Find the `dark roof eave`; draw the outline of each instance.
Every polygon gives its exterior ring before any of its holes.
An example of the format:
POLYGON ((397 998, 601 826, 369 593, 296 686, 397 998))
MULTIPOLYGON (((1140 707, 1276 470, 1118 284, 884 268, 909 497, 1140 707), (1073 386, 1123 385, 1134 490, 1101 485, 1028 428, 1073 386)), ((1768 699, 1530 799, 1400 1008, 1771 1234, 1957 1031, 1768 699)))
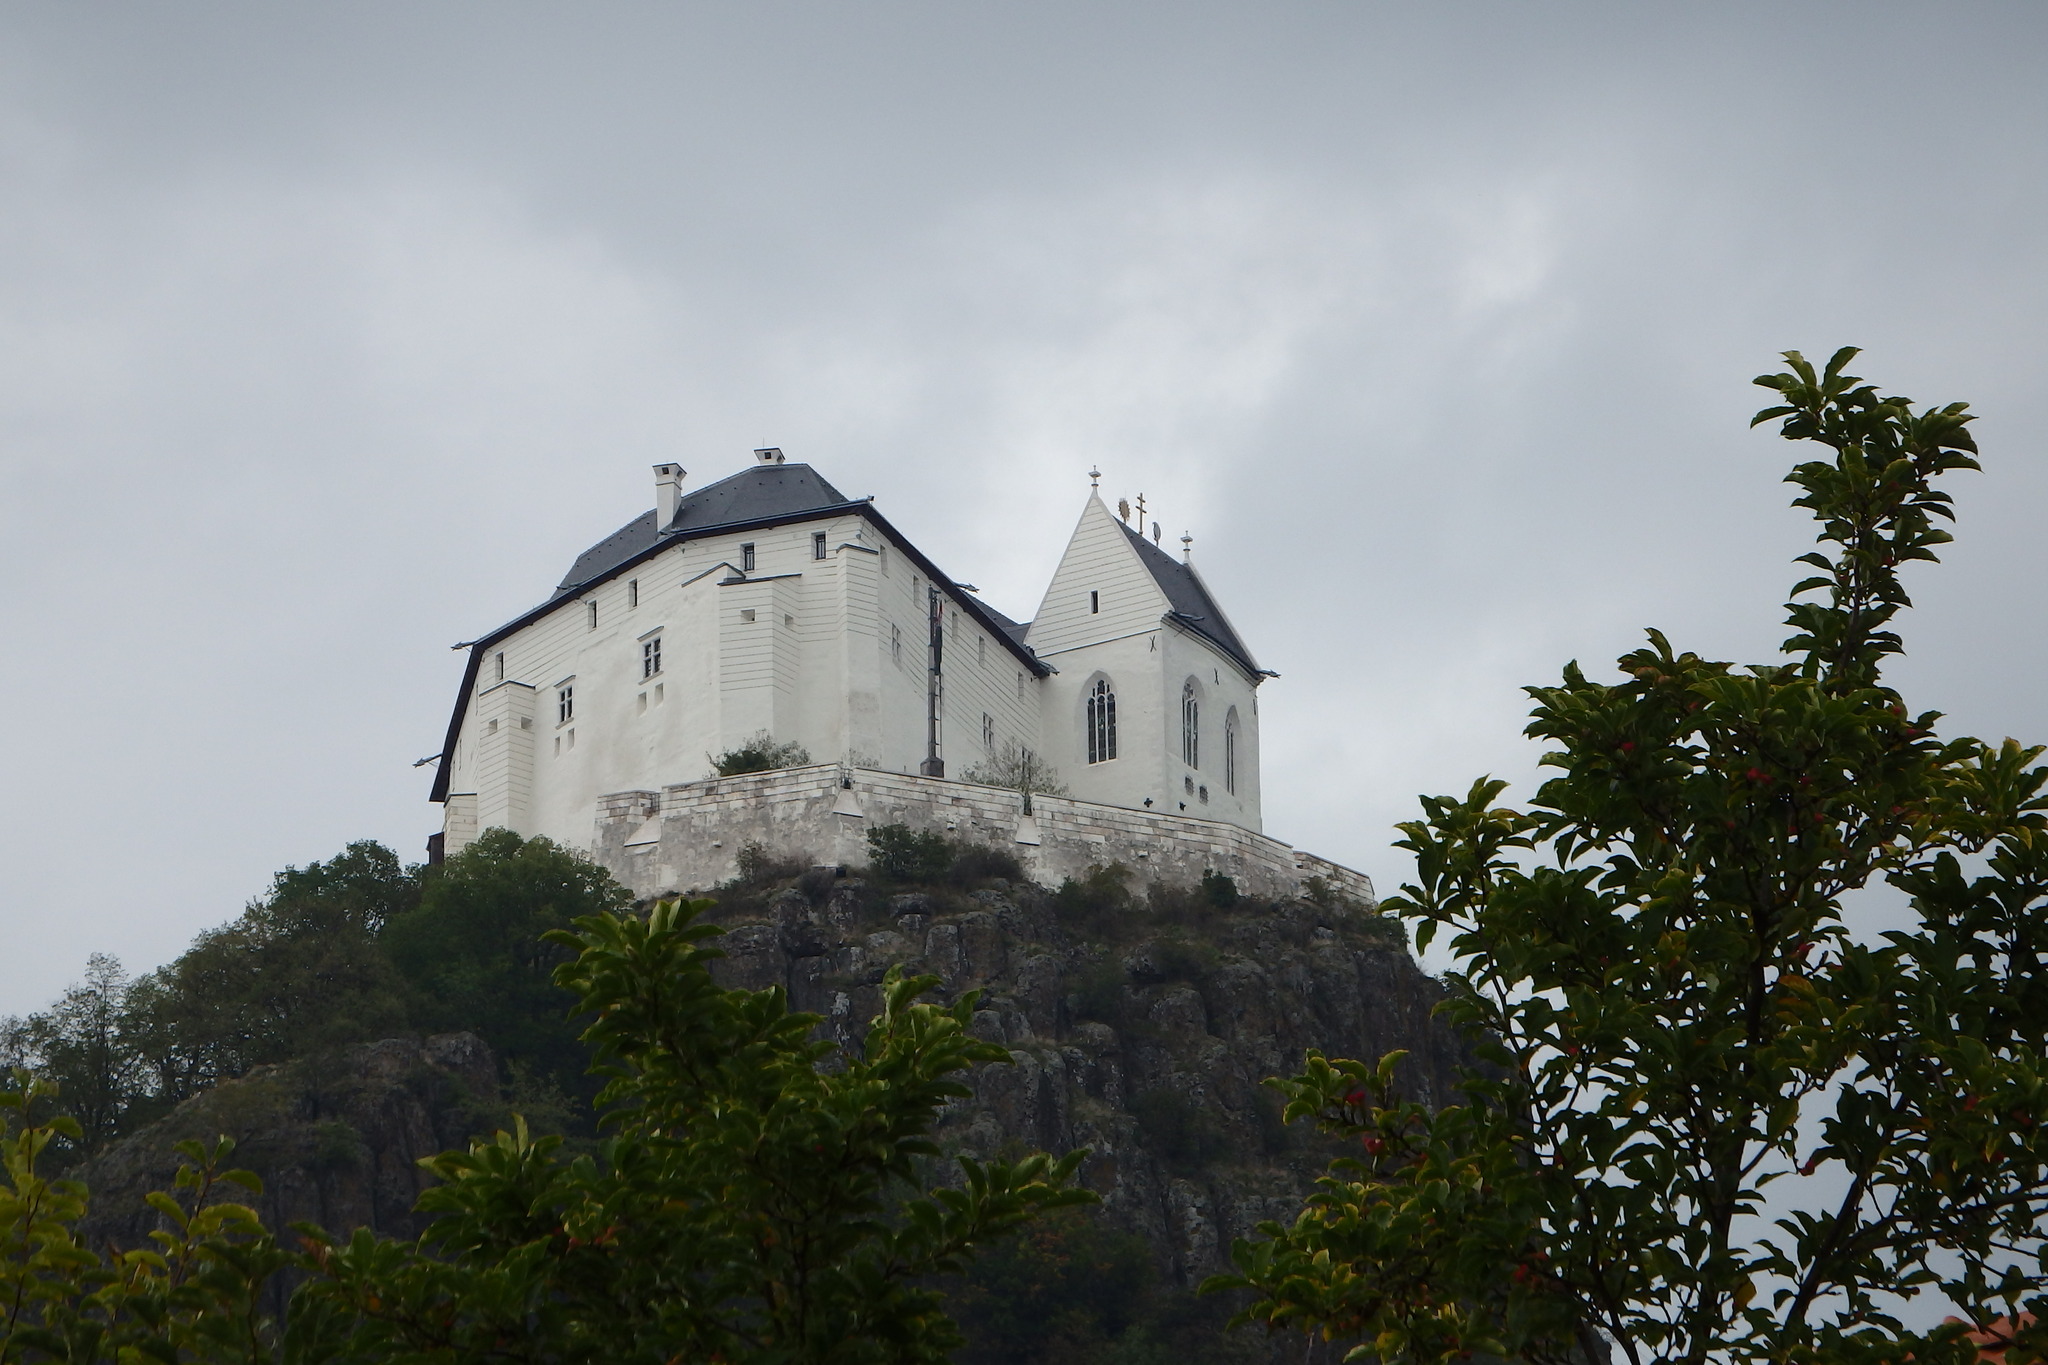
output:
POLYGON ((1005 644, 1036 677, 1045 677, 1055 671, 1009 634, 987 608, 961 590, 918 551, 874 507, 870 497, 833 505, 674 532, 660 532, 654 545, 569 588, 559 590, 551 599, 468 644, 469 657, 458 698, 446 735, 429 801, 444 802, 448 794, 452 754, 484 653, 496 642, 567 604, 588 589, 616 577, 675 544, 706 537, 849 514, 860 515, 875 524, 885 534, 960 606, 1005 644))

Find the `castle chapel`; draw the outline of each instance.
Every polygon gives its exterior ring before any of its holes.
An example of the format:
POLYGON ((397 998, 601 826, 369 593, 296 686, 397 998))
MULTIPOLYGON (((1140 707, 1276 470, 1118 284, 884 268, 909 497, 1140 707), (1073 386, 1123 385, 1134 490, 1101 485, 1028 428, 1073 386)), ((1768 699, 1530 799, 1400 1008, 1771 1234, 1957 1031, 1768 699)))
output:
POLYGON ((892 821, 1014 844, 1041 878, 1119 860, 1145 878, 1223 871, 1278 894, 1312 874, 1369 898, 1364 878, 1261 835, 1258 687, 1267 677, 1185 554, 1177 559, 1091 493, 1033 620, 1013 622, 931 561, 866 498, 849 499, 809 466, 764 448, 742 472, 692 489, 679 465, 655 465, 655 506, 580 555, 547 601, 472 643, 432 789, 445 814, 434 856, 453 854, 494 826, 588 850, 644 895, 705 888, 725 876, 744 841, 814 862, 862 861, 864 827, 892 821), (719 779, 710 759, 763 736, 809 754, 807 766, 719 779), (1050 779, 1064 792, 1034 799, 1017 789, 1050 779))

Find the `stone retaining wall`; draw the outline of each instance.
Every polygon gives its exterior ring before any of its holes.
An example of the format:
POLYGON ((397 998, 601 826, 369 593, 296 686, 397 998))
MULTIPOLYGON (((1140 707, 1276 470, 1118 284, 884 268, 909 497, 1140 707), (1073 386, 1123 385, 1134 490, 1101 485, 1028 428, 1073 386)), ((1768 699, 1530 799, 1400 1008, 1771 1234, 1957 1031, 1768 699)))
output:
POLYGON ((638 895, 702 892, 736 874, 735 856, 745 843, 758 842, 774 856, 818 864, 864 865, 868 860, 867 829, 892 823, 997 844, 1014 852, 1033 881, 1048 885, 1083 875, 1091 865, 1124 864, 1138 887, 1157 882, 1193 884, 1209 869, 1228 875, 1248 894, 1273 899, 1304 895, 1307 879, 1321 878, 1331 894, 1370 907, 1376 904, 1371 880, 1358 872, 1225 822, 1035 795, 1027 817, 1019 792, 969 783, 833 765, 818 765, 605 795, 599 800, 594 857, 638 895))

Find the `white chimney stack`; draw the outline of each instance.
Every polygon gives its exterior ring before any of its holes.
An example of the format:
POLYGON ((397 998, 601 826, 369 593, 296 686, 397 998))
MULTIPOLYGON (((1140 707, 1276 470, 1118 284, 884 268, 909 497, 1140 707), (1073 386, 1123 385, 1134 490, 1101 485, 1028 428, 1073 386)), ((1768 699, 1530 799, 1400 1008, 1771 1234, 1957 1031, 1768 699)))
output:
POLYGON ((656 482, 656 528, 658 532, 666 529, 675 516, 680 502, 682 482, 687 473, 681 465, 664 463, 653 466, 656 482))
POLYGON ((779 448, 756 448, 754 453, 758 463, 778 465, 784 463, 784 454, 779 448))

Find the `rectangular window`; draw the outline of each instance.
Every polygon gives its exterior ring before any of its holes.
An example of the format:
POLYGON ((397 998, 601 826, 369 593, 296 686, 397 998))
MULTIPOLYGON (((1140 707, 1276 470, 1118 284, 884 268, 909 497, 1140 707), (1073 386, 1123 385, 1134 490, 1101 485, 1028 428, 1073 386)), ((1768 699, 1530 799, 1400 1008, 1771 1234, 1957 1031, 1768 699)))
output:
POLYGON ((1016 689, 1017 699, 1020 701, 1024 700, 1025 694, 1025 674, 1021 671, 1016 674, 1016 689))
POLYGON ((827 537, 825 532, 814 532, 811 539, 812 556, 814 560, 821 561, 827 559, 827 537))
POLYGON ((643 678, 651 678, 662 671, 661 637, 657 636, 642 642, 643 678))
POLYGON ((1099 591, 1091 590, 1089 595, 1090 597, 1090 610, 1091 614, 1099 614, 1099 591))
POLYGON ((742 543, 740 548, 742 572, 752 572, 756 566, 755 543, 742 543))
POLYGON ((993 756, 995 747, 995 723, 991 714, 984 713, 982 717, 982 742, 985 750, 993 756))
POLYGON ((986 666, 986 636, 977 635, 976 639, 977 647, 977 665, 986 666))
POLYGON ((890 629, 892 657, 900 662, 901 656, 901 647, 902 643, 900 627, 892 623, 890 629))
POLYGON ((587 615, 587 628, 594 631, 598 625, 598 603, 593 600, 586 603, 587 615))
POLYGON ((639 602, 639 584, 637 578, 628 581, 628 608, 637 609, 639 602))
POLYGON ((558 725, 565 724, 574 719, 574 693, 573 684, 559 687, 557 697, 558 725))
POLYGON ((500 651, 495 654, 495 665, 496 681, 503 682, 506 675, 505 656, 504 652, 500 651))

